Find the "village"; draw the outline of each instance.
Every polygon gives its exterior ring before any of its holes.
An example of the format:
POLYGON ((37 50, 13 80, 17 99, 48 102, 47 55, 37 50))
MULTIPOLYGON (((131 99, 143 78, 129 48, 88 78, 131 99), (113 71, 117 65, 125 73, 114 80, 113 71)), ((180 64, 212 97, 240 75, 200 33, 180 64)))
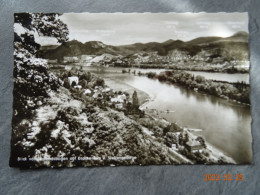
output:
POLYGON ((96 101, 100 103, 101 104, 107 104, 108 106, 116 108, 118 110, 125 110, 126 108, 127 103, 129 103, 129 94, 121 92, 117 92, 111 89, 107 86, 106 86, 99 80, 95 83, 89 83, 88 86, 84 85, 84 88, 81 84, 83 80, 79 80, 79 77, 74 75, 68 77, 69 85, 80 93, 84 93, 83 94, 88 100, 92 101, 96 101), (95 85, 100 81, 100 85, 95 85))
POLYGON ((60 77, 64 81, 63 85, 72 92, 78 96, 89 102, 93 102, 98 105, 104 107, 106 106, 117 110, 122 111, 127 114, 135 115, 139 116, 143 116, 144 113, 139 109, 139 103, 138 96, 136 91, 133 93, 131 98, 129 93, 120 91, 116 91, 107 86, 102 78, 97 77, 95 74, 88 72, 84 73, 76 68, 72 68, 71 70, 65 70, 61 73, 54 69, 55 74, 60 77))
POLYGON ((249 65, 249 60, 244 60, 234 59, 232 60, 221 57, 211 58, 212 54, 206 51, 202 51, 196 55, 192 56, 187 53, 188 52, 180 51, 175 49, 165 56, 159 55, 158 56, 158 52, 139 52, 126 56, 118 55, 114 55, 106 53, 99 55, 90 55, 68 56, 64 56, 62 60, 54 59, 48 59, 48 63, 54 66, 60 63, 65 64, 69 64, 73 63, 79 66, 93 66, 116 67, 128 67, 151 68, 165 68, 187 70, 199 70, 219 72, 224 72, 222 71, 230 72, 235 71, 244 72, 248 69, 249 65))

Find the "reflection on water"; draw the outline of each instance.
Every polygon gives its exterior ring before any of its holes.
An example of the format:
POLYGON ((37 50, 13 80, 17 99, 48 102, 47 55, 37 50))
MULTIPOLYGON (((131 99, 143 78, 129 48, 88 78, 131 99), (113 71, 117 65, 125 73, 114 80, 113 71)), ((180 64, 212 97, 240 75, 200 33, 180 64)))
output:
POLYGON ((96 72, 97 73, 106 80, 116 80, 116 82, 110 82, 112 88, 123 90, 130 86, 143 91, 153 98, 146 106, 152 109, 157 109, 158 111, 173 110, 176 112, 166 113, 160 113, 160 116, 171 122, 175 122, 184 127, 204 129, 200 132, 196 132, 196 134, 204 136, 209 143, 220 149, 239 163, 246 163, 251 162, 252 158, 251 143, 252 141, 250 127, 251 120, 250 111, 250 107, 218 98, 213 96, 197 93, 191 90, 186 89, 182 87, 170 85, 165 83, 161 83, 157 80, 149 79, 145 77, 134 76, 130 74, 122 74, 119 68, 119 73, 102 71, 96 72))
MULTIPOLYGON (((214 72, 213 73, 209 72, 197 71, 185 71, 192 74, 195 76, 199 75, 203 76, 207 79, 217 80, 222 81, 234 82, 241 81, 248 83, 249 83, 249 74, 245 73, 235 73, 231 74, 214 72)), ((125 68, 111 67, 107 68, 100 66, 92 67, 94 66, 91 67, 82 67, 83 70, 87 70, 94 71, 102 73, 107 72, 116 72, 121 73, 123 69, 124 70, 127 72, 129 71, 129 68, 125 68)), ((143 73, 154 72, 158 74, 165 71, 165 69, 147 69, 135 68, 131 68, 130 70, 131 74, 134 70, 135 71, 137 75, 138 73, 139 72, 143 73)))
POLYGON ((242 81, 248 83, 249 83, 249 74, 245 73, 236 73, 232 74, 222 73, 213 73, 198 71, 185 71, 192 74, 195 76, 199 75, 203 76, 207 79, 217 80, 224 81, 233 82, 242 81))

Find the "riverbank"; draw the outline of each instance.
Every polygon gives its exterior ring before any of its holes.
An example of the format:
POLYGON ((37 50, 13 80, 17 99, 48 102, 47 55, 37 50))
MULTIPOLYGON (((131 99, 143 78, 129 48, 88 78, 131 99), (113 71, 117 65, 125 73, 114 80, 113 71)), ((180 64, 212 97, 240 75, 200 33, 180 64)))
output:
POLYGON ((193 71, 200 71, 214 73, 228 73, 232 74, 237 73, 249 73, 249 64, 244 65, 246 66, 236 65, 230 65, 226 66, 223 62, 223 64, 209 64, 211 63, 206 64, 197 62, 198 63, 186 62, 188 63, 180 64, 148 64, 130 65, 126 65, 116 66, 114 67, 123 68, 132 68, 153 69, 163 69, 174 70, 193 71))
MULTIPOLYGON (((224 161, 221 163, 226 164, 224 163, 229 164, 236 164, 236 161, 234 159, 227 155, 219 149, 210 144, 209 142, 205 140, 205 142, 206 150, 207 150, 209 155, 206 155, 205 157, 210 163, 210 160, 214 159, 214 161, 218 161, 219 160, 224 161)), ((190 138, 191 136, 194 140, 194 137, 196 137, 192 132, 188 131, 190 138)))
POLYGON ((174 71, 168 71, 162 72, 159 74, 153 73, 155 72, 146 73, 145 75, 149 78, 153 79, 157 79, 161 82, 166 82, 171 84, 180 85, 195 91, 197 92, 201 92, 207 94, 216 96, 225 99, 234 101, 248 105, 250 105, 250 101, 249 97, 250 93, 250 85, 243 82, 238 82, 232 83, 225 81, 217 81, 206 79, 202 76, 200 75, 194 76, 193 74, 182 71, 176 70, 174 71))
POLYGON ((107 85, 112 89, 116 91, 128 92, 126 93, 130 94, 130 99, 131 97, 135 90, 137 92, 138 100, 139 98, 139 103, 140 105, 144 104, 148 101, 150 100, 150 96, 148 94, 141 90, 133 87, 122 82, 118 79, 114 79, 103 77, 103 78, 105 81, 106 85, 107 85))

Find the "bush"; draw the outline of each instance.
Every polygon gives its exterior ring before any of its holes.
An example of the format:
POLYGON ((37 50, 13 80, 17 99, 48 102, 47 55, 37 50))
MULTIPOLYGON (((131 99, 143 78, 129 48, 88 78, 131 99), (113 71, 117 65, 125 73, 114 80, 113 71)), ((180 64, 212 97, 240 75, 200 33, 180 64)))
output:
POLYGON ((64 82, 63 86, 68 89, 70 88, 70 86, 68 78, 66 78, 63 80, 64 82))
POLYGON ((73 87, 77 85, 75 81, 73 81, 71 85, 73 87))
POLYGON ((88 72, 86 73, 85 73, 79 77, 79 80, 84 80, 88 82, 91 81, 91 74, 92 73, 88 72))
POLYGON ((173 75, 172 71, 165 71, 166 76, 169 77, 173 75))
POLYGON ((80 86, 81 84, 82 88, 86 88, 88 85, 87 81, 85 80, 80 80, 79 83, 80 86))
POLYGON ((75 76, 77 74, 78 70, 76 67, 71 67, 73 68, 69 71, 72 72, 75 76))
POLYGON ((98 78, 95 83, 95 86, 104 86, 105 84, 104 80, 100 78, 98 78))
POLYGON ((205 77, 201 76, 202 75, 197 75, 195 78, 195 80, 199 83, 205 83, 205 77))
POLYGON ((66 78, 68 78, 68 73, 67 72, 63 72, 65 73, 61 74, 60 78, 63 80, 66 78))
POLYGON ((162 82, 167 80, 166 76, 164 75, 159 75, 158 78, 159 81, 162 82))
POLYGON ((156 77, 156 73, 152 72, 148 72, 150 73, 147 73, 147 77, 150 78, 155 78, 156 77))

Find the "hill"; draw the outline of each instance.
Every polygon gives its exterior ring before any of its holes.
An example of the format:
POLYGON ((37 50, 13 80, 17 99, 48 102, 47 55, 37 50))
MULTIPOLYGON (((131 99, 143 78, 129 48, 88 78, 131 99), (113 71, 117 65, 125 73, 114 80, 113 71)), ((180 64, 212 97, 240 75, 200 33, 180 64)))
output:
POLYGON ((225 38, 219 37, 200 37, 186 42, 179 40, 175 40, 171 39, 161 43, 156 42, 142 43, 133 43, 135 44, 117 46, 107 45, 99 41, 91 41, 84 43, 75 40, 66 42, 55 48, 46 47, 45 50, 41 50, 40 53, 41 56, 47 59, 55 59, 62 60, 64 56, 96 55, 109 54, 117 56, 117 55, 121 55, 125 57, 131 55, 138 53, 146 53, 146 55, 156 52, 158 56, 171 56, 174 51, 184 54, 188 56, 193 56, 200 55, 201 52, 207 53, 207 57, 222 57, 228 59, 230 58, 239 60, 243 60, 248 59, 248 40, 249 36, 247 32, 238 32, 233 35, 229 37, 225 38))

